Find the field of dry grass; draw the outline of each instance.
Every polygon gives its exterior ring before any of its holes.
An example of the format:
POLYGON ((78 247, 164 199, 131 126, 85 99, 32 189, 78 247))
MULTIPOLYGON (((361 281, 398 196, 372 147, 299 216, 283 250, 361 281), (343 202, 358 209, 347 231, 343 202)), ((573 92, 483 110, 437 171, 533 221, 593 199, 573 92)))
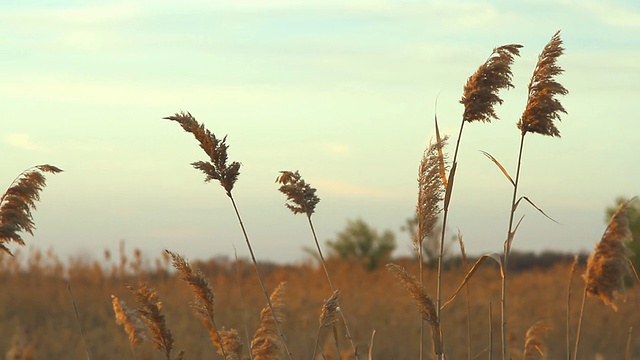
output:
MULTIPOLYGON (((73 261, 67 267, 51 253, 32 252, 29 256, 23 251, 14 258, 3 255, 0 259, 0 339, 0 352, 7 353, 14 342, 22 342, 30 351, 33 359, 74 359, 87 358, 67 285, 71 286, 91 359, 131 358, 127 335, 121 326, 115 323, 110 295, 115 294, 131 308, 137 307, 125 285, 143 280, 158 290, 168 326, 174 335, 176 351, 184 350, 186 359, 220 358, 206 330, 188 305, 194 299, 191 289, 177 277, 167 258, 163 256, 152 259, 136 251, 124 259, 91 262, 73 261)), ((410 298, 385 268, 367 272, 361 265, 338 262, 329 264, 336 287, 341 290, 341 303, 361 354, 365 356, 374 330, 373 359, 414 359, 418 357, 420 319, 410 298)), ((509 280, 512 296, 509 311, 509 346, 515 354, 522 354, 527 328, 542 318, 551 321, 553 328, 546 340, 550 359, 565 358, 567 289, 569 280, 569 263, 560 263, 550 268, 513 273, 509 280)), ((308 359, 312 356, 322 302, 332 294, 321 267, 307 265, 285 266, 262 264, 266 285, 272 291, 280 281, 286 281, 284 330, 295 358, 308 359)), ((260 311, 265 305, 264 296, 256 285, 257 280, 250 261, 210 261, 192 264, 205 273, 216 295, 216 321, 220 327, 238 329, 244 344, 244 354, 248 356, 246 333, 253 334, 258 325, 260 311)), ((617 313, 596 298, 587 298, 579 358, 594 359, 598 353, 605 359, 624 359, 629 328, 640 329, 640 298, 636 287, 627 291, 627 301, 620 304, 617 313)), ((489 359, 490 329, 493 328, 493 356, 497 358, 500 351, 499 324, 500 280, 497 267, 486 265, 475 275, 470 284, 471 306, 471 358, 489 359), (490 326, 490 306, 493 314, 490 326)), ((442 311, 445 353, 449 359, 467 359, 467 313, 463 293, 442 311)), ((573 276, 572 317, 571 332, 575 332, 584 282, 580 277, 585 268, 581 263, 573 276)), ((454 267, 444 272, 443 292, 446 299, 459 284, 464 274, 461 268, 454 267)), ((164 356, 147 341, 136 347, 136 359, 160 359, 164 356)), ((434 291, 436 273, 427 268, 424 282, 429 293, 434 291)), ((344 359, 351 358, 349 342, 339 334, 344 359)), ((417 262, 409 260, 398 260, 409 272, 417 273, 417 262)), ((632 342, 630 351, 634 359, 640 357, 640 343, 632 342)), ((327 358, 332 352, 332 347, 327 345, 327 358)))
POLYGON ((230 201, 251 258, 247 260, 213 260, 191 264, 179 256, 180 248, 156 257, 136 250, 130 255, 121 244, 117 257, 107 250, 102 260, 72 259, 61 262, 51 250, 45 254, 33 249, 12 256, 8 243, 25 244, 20 233, 33 233, 34 225, 31 213, 45 184, 44 174, 63 171, 49 164, 28 168, 14 180, 0 201, 0 352, 8 359, 108 359, 119 358, 180 360, 212 358, 265 360, 294 359, 530 359, 631 359, 640 357, 640 345, 637 341, 640 297, 632 287, 623 302, 620 295, 631 272, 627 243, 633 240, 626 212, 634 198, 622 203, 612 216, 603 236, 588 260, 572 264, 570 260, 557 262, 551 267, 524 267, 511 248, 519 225, 518 206, 530 206, 547 215, 519 190, 525 134, 561 137, 555 123, 566 111, 557 97, 569 94, 554 78, 565 71, 555 62, 564 51, 558 30, 541 52, 528 87, 527 106, 517 124, 521 136, 515 177, 490 153, 485 153, 513 187, 509 224, 502 254, 486 254, 464 266, 450 266, 444 260, 444 242, 462 129, 466 122, 490 122, 498 118, 493 106, 503 104, 498 91, 513 88, 511 66, 522 45, 510 44, 497 47, 465 84, 461 102, 465 108, 451 163, 445 153, 448 136, 441 136, 435 121, 436 140, 425 149, 418 173, 418 198, 413 242, 418 259, 395 259, 396 266, 375 266, 377 260, 388 258, 393 246, 379 253, 382 257, 362 252, 372 244, 346 243, 355 250, 339 262, 337 256, 326 262, 313 227, 312 215, 320 199, 297 171, 281 171, 277 179, 289 210, 307 217, 319 257, 297 265, 258 264, 234 197, 233 187, 240 174, 241 163, 228 160, 226 137, 218 138, 187 111, 166 117, 194 136, 207 158, 191 164, 206 175, 205 180, 219 182, 230 201), (124 300, 147 325, 146 341, 138 344, 134 320, 126 320, 125 329, 114 321, 125 316, 111 296, 124 300), (437 259, 426 265, 422 257, 427 239, 439 241, 437 259), (435 234, 439 220, 441 235, 435 234))

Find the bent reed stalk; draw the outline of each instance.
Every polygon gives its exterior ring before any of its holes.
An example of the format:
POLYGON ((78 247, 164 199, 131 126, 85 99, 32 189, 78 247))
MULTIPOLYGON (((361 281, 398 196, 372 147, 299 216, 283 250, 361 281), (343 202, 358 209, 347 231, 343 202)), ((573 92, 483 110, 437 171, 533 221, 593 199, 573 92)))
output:
MULTIPOLYGON (((287 197, 285 205, 294 214, 305 214, 311 231, 321 264, 331 289, 335 294, 337 290, 334 285, 327 267, 325 258, 321 249, 311 217, 314 214, 316 205, 319 203, 320 199, 316 194, 317 190, 304 181, 297 170, 295 172, 287 171, 280 171, 280 175, 276 178, 276 182, 282 185, 277 189, 287 197)), ((345 330, 345 334, 351 344, 354 356, 358 360, 360 359, 358 351, 349 327, 349 324, 341 307, 338 303, 336 307, 340 315, 344 324, 345 330)), ((339 301, 336 294, 336 304, 339 301)))
POLYGON ((226 136, 220 140, 214 134, 204 127, 204 124, 199 124, 195 118, 189 113, 182 112, 163 118, 165 119, 175 121, 179 123, 185 131, 191 133, 199 143, 204 152, 208 155, 210 161, 198 161, 190 164, 195 168, 201 171, 206 175, 205 182, 209 182, 216 179, 224 189, 227 196, 231 202, 252 260, 259 282, 274 320, 276 328, 283 342, 286 351, 290 360, 293 360, 293 355, 289 349, 286 338, 283 332, 275 309, 272 303, 247 233, 234 198, 232 192, 234 185, 238 178, 241 164, 238 162, 232 162, 227 165, 228 156, 227 151, 226 136))
POLYGON ((507 332, 507 297, 508 259, 516 229, 514 225, 515 213, 520 200, 517 199, 522 162, 525 134, 530 133, 536 133, 547 136, 560 137, 560 133, 554 124, 554 120, 560 121, 560 113, 567 113, 560 101, 555 98, 556 95, 565 95, 569 92, 555 80, 555 76, 562 74, 564 70, 556 64, 558 57, 563 54, 564 50, 560 36, 560 31, 557 31, 543 49, 539 57, 528 87, 528 97, 526 107, 517 125, 521 132, 520 146, 519 146, 517 167, 510 210, 510 215, 507 235, 503 248, 503 256, 502 260, 504 271, 504 275, 502 279, 501 302, 502 330, 502 360, 508 360, 506 340, 507 332))
MULTIPOLYGON (((502 104, 503 100, 498 96, 498 92, 503 89, 515 88, 512 82, 513 74, 511 68, 515 56, 519 56, 522 45, 518 44, 510 44, 494 48, 490 56, 468 79, 463 89, 463 96, 459 102, 465 106, 448 177, 445 174, 444 166, 441 165, 443 182, 446 189, 444 205, 438 262, 436 293, 436 301, 437 319, 441 321, 442 291, 442 267, 444 248, 444 242, 449 211, 449 206, 453 188, 454 177, 457 166, 457 159, 464 126, 466 122, 470 123, 476 121, 489 122, 493 119, 499 119, 493 107, 497 104, 502 104)), ((436 118, 436 132, 439 139, 439 132, 436 118)))

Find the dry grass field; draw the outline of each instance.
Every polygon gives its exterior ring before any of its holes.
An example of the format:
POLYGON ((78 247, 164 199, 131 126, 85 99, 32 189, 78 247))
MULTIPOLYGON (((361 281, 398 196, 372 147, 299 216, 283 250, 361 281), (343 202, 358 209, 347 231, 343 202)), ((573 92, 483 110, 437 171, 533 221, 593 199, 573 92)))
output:
MULTIPOLYGON (((157 290, 166 316, 166 322, 174 337, 176 351, 185 350, 185 359, 221 359, 204 328, 188 304, 194 299, 191 289, 179 279, 166 256, 148 257, 138 251, 107 260, 88 262, 77 260, 65 265, 51 252, 45 254, 35 251, 28 255, 23 251, 12 258, 4 254, 0 258, 0 348, 4 357, 18 343, 25 347, 23 359, 79 359, 87 357, 76 319, 68 284, 72 289, 90 359, 131 358, 127 334, 115 321, 111 298, 113 293, 133 309, 136 305, 126 285, 144 281, 157 290)), ((341 303, 361 355, 366 358, 374 329, 373 359, 418 359, 420 319, 411 298, 384 267, 368 272, 361 265, 344 262, 329 262, 335 286, 341 290, 341 303)), ((559 263, 551 268, 513 272, 509 280, 511 299, 509 311, 509 347, 515 358, 522 353, 526 330, 538 320, 547 319, 554 325, 546 340, 549 360, 566 358, 566 316, 570 263, 559 263)), ((285 281, 285 323, 283 328, 295 359, 309 359, 312 355, 323 301, 332 294, 322 270, 317 264, 289 266, 261 264, 268 289, 273 290, 279 282, 285 281)), ((217 326, 237 329, 244 344, 243 354, 248 357, 246 333, 253 334, 258 325, 260 311, 266 304, 250 262, 217 260, 192 264, 205 273, 215 293, 217 326)), ((633 328, 632 338, 637 338, 636 329, 640 329, 640 299, 637 288, 629 288, 626 302, 620 302, 617 313, 596 298, 587 298, 580 350, 581 359, 625 359, 629 328, 633 328)), ((470 282, 471 336, 471 358, 488 359, 493 328, 493 358, 500 353, 499 323, 500 280, 496 266, 484 265, 470 282), (493 315, 490 325, 490 307, 493 315)), ((467 359, 467 315, 464 292, 443 310, 443 331, 445 352, 449 359, 467 359)), ((580 277, 584 270, 583 262, 575 270, 571 306, 571 330, 575 333, 584 282, 580 277)), ((445 298, 454 292, 465 274, 460 267, 452 267, 444 272, 443 291, 445 298)), ((164 357, 148 340, 136 346, 136 359, 160 359, 164 357)), ((425 283, 428 292, 434 292, 436 273, 426 268, 425 283)), ((349 342, 339 333, 343 359, 351 359, 349 342)), ((395 261, 412 273, 417 273, 417 262, 407 259, 395 261)), ((632 341, 630 351, 633 359, 640 358, 640 343, 632 341)), ((327 358, 337 358, 329 340, 326 346, 327 358)), ((432 357, 430 341, 426 341, 428 359, 432 357)))
POLYGON ((538 261, 525 265, 526 258, 511 249, 521 219, 518 206, 530 206, 546 216, 545 212, 518 190, 526 134, 561 137, 555 123, 566 111, 557 97, 569 94, 554 78, 565 71, 555 62, 564 51, 558 30, 541 52, 528 87, 527 106, 517 124, 521 136, 515 177, 490 153, 484 153, 512 186, 509 224, 501 254, 486 254, 475 260, 447 261, 444 252, 449 208, 458 161, 457 156, 465 123, 498 120, 494 106, 502 104, 498 91, 513 88, 511 66, 522 46, 514 43, 497 47, 465 84, 461 102, 465 108, 451 162, 446 150, 448 136, 440 136, 437 119, 435 123, 436 140, 425 149, 418 171, 418 198, 412 239, 417 259, 389 259, 394 246, 377 244, 355 240, 364 231, 358 230, 332 244, 332 257, 324 258, 311 218, 320 200, 314 188, 304 181, 298 171, 281 171, 277 179, 289 210, 306 216, 315 241, 317 257, 295 265, 265 264, 255 257, 233 192, 242 164, 228 159, 226 137, 218 138, 187 111, 163 118, 177 123, 198 142, 207 157, 190 165, 205 174, 205 181, 221 184, 238 221, 251 258, 233 261, 219 258, 191 264, 180 256, 178 247, 161 254, 128 253, 122 243, 117 255, 106 249, 103 259, 73 258, 63 262, 52 252, 13 250, 4 244, 25 245, 20 233, 34 233, 32 211, 46 182, 43 174, 63 171, 49 164, 29 168, 15 179, 0 200, 0 355, 11 360, 44 359, 223 359, 227 360, 334 359, 563 359, 640 359, 640 342, 636 341, 640 325, 638 286, 624 283, 633 277, 628 245, 633 239, 627 212, 635 197, 619 204, 594 252, 580 261, 538 261), (422 258, 431 238, 435 249, 428 263, 422 258), (116 299, 124 301, 134 317, 127 318, 128 311, 116 299), (389 260, 399 266, 384 266, 389 260))

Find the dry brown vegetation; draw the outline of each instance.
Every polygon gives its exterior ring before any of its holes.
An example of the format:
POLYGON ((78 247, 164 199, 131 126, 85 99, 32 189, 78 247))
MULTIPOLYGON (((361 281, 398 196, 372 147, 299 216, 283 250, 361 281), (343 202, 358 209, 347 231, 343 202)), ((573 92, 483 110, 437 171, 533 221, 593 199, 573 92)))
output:
POLYGON ((228 160, 226 137, 218 138, 187 111, 167 117, 192 134, 208 157, 191 165, 205 174, 205 182, 217 180, 229 198, 251 257, 248 261, 221 259, 192 263, 178 254, 180 249, 170 249, 151 260, 136 249, 130 258, 122 242, 116 260, 108 249, 100 261, 73 258, 63 263, 53 251, 12 254, 4 244, 25 245, 19 232, 33 233, 32 211, 46 182, 41 172, 57 173, 62 170, 45 164, 20 173, 0 200, 0 283, 0 352, 6 359, 77 358, 100 359, 124 358, 181 360, 210 358, 266 360, 297 359, 491 359, 584 358, 631 359, 640 353, 640 344, 632 341, 634 328, 638 328, 640 298, 635 290, 625 294, 626 277, 633 273, 626 243, 632 240, 625 209, 634 199, 621 205, 587 263, 567 258, 548 267, 533 267, 518 272, 524 258, 510 249, 521 219, 516 221, 519 204, 530 205, 548 218, 542 209, 518 191, 525 135, 530 132, 559 138, 560 134, 554 122, 566 111, 556 96, 569 93, 554 79, 564 71, 555 63, 564 50, 558 31, 541 52, 528 88, 527 106, 517 125, 521 135, 515 178, 491 154, 484 152, 506 177, 513 189, 509 225, 502 254, 484 254, 469 268, 460 234, 461 261, 444 263, 444 240, 462 130, 465 122, 498 120, 494 106, 503 103, 497 92, 513 87, 511 65, 521 46, 514 44, 498 47, 468 80, 461 102, 465 108, 451 164, 444 150, 448 136, 441 137, 436 120, 436 141, 428 146, 419 168, 414 259, 395 259, 387 268, 324 257, 313 226, 312 215, 320 199, 297 171, 281 171, 276 180, 287 199, 285 205, 295 214, 305 214, 318 252, 318 262, 283 265, 258 263, 232 192, 240 173, 240 163, 228 160), (442 212, 437 260, 424 267, 423 250, 425 241, 432 238, 442 212), (585 280, 582 300, 571 294, 574 281, 585 280), (430 326, 431 342, 425 341, 425 323, 430 326), (605 302, 587 301, 593 296, 605 302))
MULTIPOLYGON (((16 251, 16 257, 0 256, 0 335, 0 350, 3 357, 12 347, 14 333, 21 338, 20 343, 29 348, 33 359, 80 359, 86 357, 75 320, 66 282, 72 285, 91 359, 131 358, 128 334, 115 321, 111 298, 114 293, 132 309, 136 304, 126 285, 145 281, 154 287, 163 303, 162 310, 175 342, 174 349, 185 350, 185 359, 221 359, 201 321, 189 306, 195 296, 188 284, 180 280, 164 254, 155 259, 135 251, 122 263, 120 258, 90 262, 73 259, 67 267, 52 253, 16 251)), ((373 350, 373 359, 416 359, 418 355, 420 318, 412 300, 390 272, 383 268, 367 272, 361 265, 342 262, 330 263, 334 283, 340 290, 340 302, 349 312, 351 329, 361 354, 365 354, 372 332, 376 331, 373 350)), ((514 357, 522 355, 528 328, 542 318, 550 321, 553 327, 545 339, 550 360, 565 358, 565 313, 570 260, 548 268, 512 273, 509 280, 511 293, 509 348, 514 357)), ((314 349, 323 301, 332 295, 321 266, 262 264, 265 280, 271 290, 282 281, 287 281, 283 310, 287 321, 282 325, 296 359, 309 359, 314 349)), ((249 345, 246 338, 245 327, 251 335, 258 329, 261 309, 266 305, 250 261, 210 260, 192 264, 207 275, 216 297, 216 321, 220 328, 236 328, 243 343, 243 355, 248 356, 249 345)), ((599 301, 587 301, 580 345, 580 358, 591 359, 598 353, 606 359, 624 359, 628 328, 640 329, 640 298, 635 287, 627 290, 627 300, 618 304, 618 313, 599 301)), ((470 287, 471 305, 471 341, 472 358, 481 353, 481 360, 489 357, 489 307, 493 306, 494 354, 499 354, 499 316, 500 284, 496 266, 484 266, 477 271, 470 287)), ((444 348, 449 359, 466 359, 466 304, 461 296, 444 309, 442 328, 446 334, 444 348)), ((572 298, 572 329, 576 329, 581 299, 579 293, 583 285, 584 261, 580 262, 573 276, 576 292, 572 298)), ((451 294, 459 284, 464 274, 462 267, 454 266, 444 272, 443 294, 451 294)), ((165 359, 148 340, 136 346, 136 359, 165 359)), ((435 270, 425 269, 426 290, 432 294, 435 289, 435 270)), ((344 359, 349 359, 350 347, 341 327, 337 327, 344 359)), ((409 273, 418 273, 417 261, 400 259, 395 262, 405 267, 409 273)), ((327 358, 337 358, 329 336, 324 348, 327 358)), ((630 350, 634 357, 640 356, 640 343, 632 342, 630 350)), ((432 353, 429 344, 427 354, 432 353)))

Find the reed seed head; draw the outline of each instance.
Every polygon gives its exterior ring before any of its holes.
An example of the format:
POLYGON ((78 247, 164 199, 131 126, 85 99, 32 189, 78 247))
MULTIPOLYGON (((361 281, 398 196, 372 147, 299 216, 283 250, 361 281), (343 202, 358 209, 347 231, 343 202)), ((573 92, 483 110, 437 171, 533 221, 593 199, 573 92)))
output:
POLYGON ((134 311, 130 310, 126 305, 124 301, 120 301, 115 295, 111 295, 112 299, 113 311, 114 309, 116 323, 123 326, 129 338, 129 341, 132 346, 143 342, 145 338, 144 333, 144 328, 142 323, 134 311))
POLYGON ((336 324, 338 320, 337 317, 339 310, 339 298, 340 292, 339 290, 335 290, 329 299, 325 300, 323 305, 321 314, 319 319, 320 327, 330 327, 336 324))
POLYGON ((40 200, 40 193, 46 185, 46 179, 44 173, 58 173, 63 171, 55 166, 45 164, 32 167, 24 171, 15 179, 4 193, 0 199, 0 251, 12 255, 10 250, 4 245, 10 242, 14 242, 23 247, 25 244, 19 232, 25 232, 32 235, 35 228, 31 211, 36 209, 35 203, 40 200))
POLYGON ((412 298, 423 320, 424 320, 431 325, 432 331, 433 346, 435 354, 441 354, 442 352, 441 332, 439 320, 437 314, 436 306, 432 298, 429 296, 424 288, 414 276, 407 273, 406 269, 398 265, 390 263, 386 265, 387 269, 394 275, 407 290, 412 298))
POLYGON ((460 101, 464 106, 463 120, 469 122, 478 121, 489 122, 493 119, 499 119, 494 108, 494 104, 502 104, 503 100, 498 96, 498 92, 502 89, 506 89, 513 88, 511 66, 515 56, 519 56, 519 49, 523 46, 518 44, 511 44, 494 48, 492 53, 485 63, 482 64, 474 74, 469 77, 464 87, 462 99, 460 101))
POLYGON ((191 305, 197 315, 204 321, 213 321, 215 310, 215 296, 208 280, 201 271, 193 269, 189 262, 179 255, 168 250, 164 250, 172 257, 172 266, 178 270, 179 278, 187 283, 192 289, 196 300, 191 305))
POLYGON ((174 341, 170 330, 166 325, 165 317, 162 313, 162 304, 158 298, 157 291, 150 288, 144 283, 139 283, 137 288, 130 286, 127 287, 132 293, 139 305, 137 309, 137 313, 151 333, 153 337, 153 341, 155 348, 163 352, 169 360, 172 348, 173 350, 174 341))
POLYGON ((444 197, 444 189, 441 165, 445 162, 439 157, 449 138, 445 136, 435 143, 431 142, 423 154, 418 173, 418 201, 416 207, 416 212, 418 223, 417 230, 413 240, 416 251, 420 251, 424 239, 431 234, 438 220, 438 216, 442 210, 440 203, 444 197))
POLYGON ((555 77, 565 71, 557 64, 558 57, 563 54, 564 50, 560 36, 560 30, 553 35, 550 41, 544 48, 540 55, 528 87, 528 96, 527 105, 523 114, 517 125, 523 135, 529 132, 543 135, 560 137, 560 133, 554 123, 554 120, 561 120, 560 113, 567 113, 563 106, 556 97, 558 95, 564 95, 568 94, 568 90, 556 81, 555 77))
POLYGON ((316 194, 316 189, 313 188, 302 179, 298 171, 293 172, 289 171, 280 171, 280 175, 277 177, 276 182, 282 184, 278 190, 287 196, 287 201, 284 205, 288 208, 295 214, 303 213, 310 217, 314 212, 316 206, 320 200, 316 194))
MULTIPOLYGON (((283 358, 284 347, 281 338, 278 333, 276 322, 269 306, 268 305, 261 310, 260 317, 260 324, 254 335, 251 345, 251 351, 254 360, 279 360, 283 358)), ((284 319, 283 309, 284 305, 284 287, 285 283, 281 282, 275 290, 271 293, 270 300, 276 316, 280 322, 284 319)))
POLYGON ((231 197, 231 192, 238 177, 241 164, 237 162, 227 163, 228 159, 226 137, 219 139, 214 134, 204 127, 204 124, 199 124, 195 118, 188 112, 181 112, 171 116, 166 117, 163 119, 172 120, 178 122, 186 132, 192 133, 204 151, 209 156, 209 161, 200 161, 190 164, 195 168, 202 171, 206 176, 205 181, 218 180, 222 187, 225 189, 227 196, 231 197))
POLYGON ((533 360, 546 358, 547 352, 547 348, 545 343, 545 339, 553 327, 549 321, 545 320, 540 320, 535 323, 527 330, 526 335, 523 356, 523 360, 533 360))
POLYGON ((632 234, 630 230, 626 211, 635 198, 620 205, 618 209, 613 215, 601 239, 596 246, 594 251, 588 258, 586 271, 583 277, 586 283, 587 293, 592 296, 598 296, 605 304, 609 305, 617 312, 616 300, 624 291, 624 277, 630 273, 629 258, 630 252, 626 245, 626 243, 632 240, 632 234))
POLYGON ((239 360, 242 358, 241 354, 243 346, 242 342, 238 333, 236 329, 225 330, 224 327, 220 332, 221 346, 219 346, 218 353, 222 355, 222 347, 224 347, 225 352, 226 356, 225 360, 239 360))

